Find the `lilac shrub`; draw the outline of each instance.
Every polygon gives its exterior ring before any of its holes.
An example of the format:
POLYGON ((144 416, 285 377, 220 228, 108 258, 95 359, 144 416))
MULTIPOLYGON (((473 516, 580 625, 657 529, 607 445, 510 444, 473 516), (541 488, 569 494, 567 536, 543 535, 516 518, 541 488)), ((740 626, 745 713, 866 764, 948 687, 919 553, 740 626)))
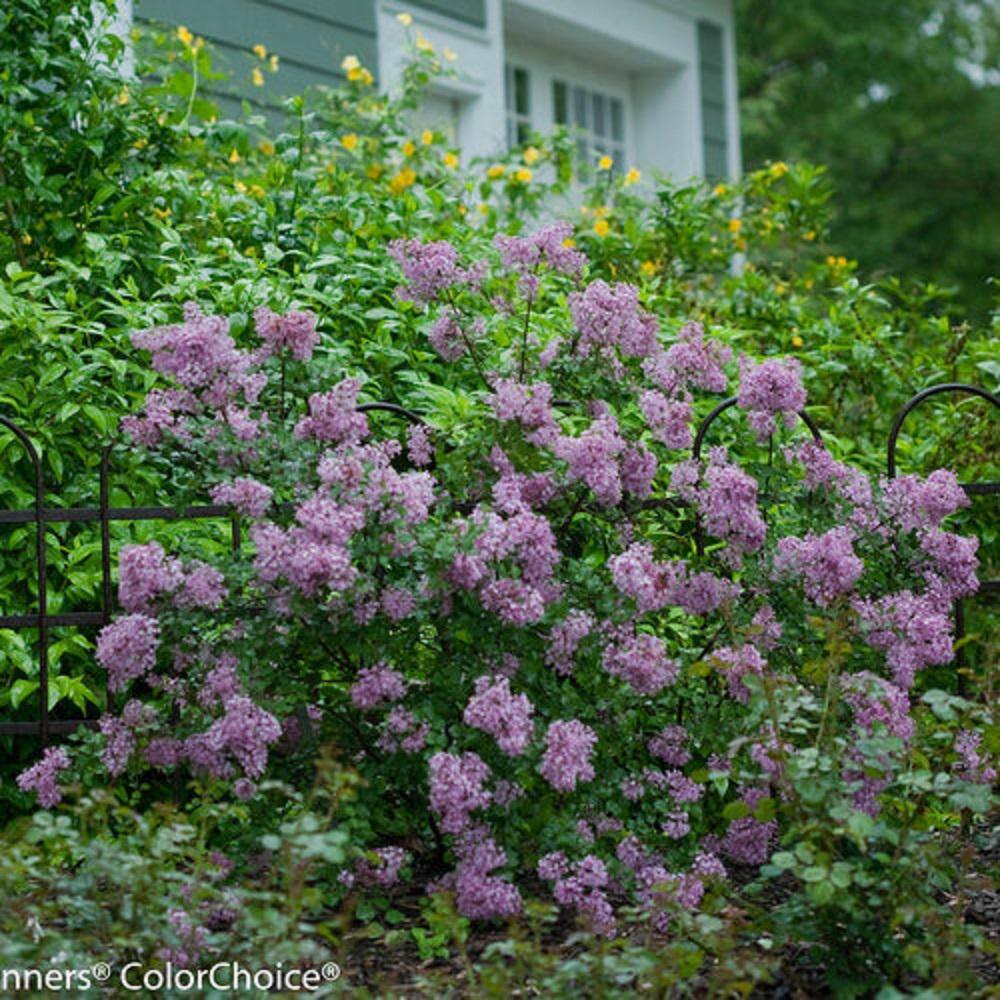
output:
MULTIPOLYGON (((186 305, 183 322, 134 335, 165 382, 123 426, 135 441, 198 473, 208 494, 244 521, 251 544, 241 553, 207 562, 170 556, 155 542, 121 550, 118 593, 122 614, 101 632, 96 656, 125 709, 101 721, 102 764, 115 782, 149 780, 150 772, 191 774, 253 804, 263 777, 310 752, 305 732, 337 747, 365 779, 343 821, 358 853, 337 880, 338 892, 392 887, 412 871, 430 874, 429 892, 453 892, 460 913, 475 920, 515 917, 539 882, 601 934, 614 935, 621 906, 640 907, 663 930, 678 911, 698 909, 724 889, 730 866, 761 866, 811 809, 894 818, 894 796, 920 734, 915 684, 954 657, 950 602, 976 589, 976 541, 945 532, 942 522, 967 502, 951 473, 876 481, 801 438, 798 420, 806 401, 797 362, 738 358, 696 322, 666 323, 646 310, 634 285, 586 280, 587 262, 559 223, 525 236, 504 236, 470 262, 449 244, 398 240, 388 250, 400 273, 399 310, 420 328, 443 380, 462 401, 460 421, 429 411, 426 425, 358 408, 383 393, 358 372, 326 372, 313 365, 318 319, 309 313, 256 310, 252 332, 186 305), (688 453, 697 417, 732 388, 743 423, 696 461, 688 453), (819 752, 832 759, 821 795, 807 781, 819 752)), ((958 783, 983 783, 995 774, 971 723, 948 746, 933 746, 958 783)), ((51 751, 20 778, 50 807, 75 766, 63 750, 51 751)))

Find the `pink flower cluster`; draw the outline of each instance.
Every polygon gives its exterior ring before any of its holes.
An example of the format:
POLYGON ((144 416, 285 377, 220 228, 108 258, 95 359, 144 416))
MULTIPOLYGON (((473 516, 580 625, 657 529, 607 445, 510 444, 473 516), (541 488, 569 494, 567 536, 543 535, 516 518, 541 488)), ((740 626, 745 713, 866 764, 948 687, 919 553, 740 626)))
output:
POLYGON ((686 324, 679 330, 677 340, 667 349, 654 352, 644 360, 642 368, 646 376, 670 397, 676 399, 687 399, 693 387, 716 393, 725 392, 728 382, 723 366, 731 360, 732 350, 720 342, 706 339, 702 325, 693 322, 686 324))
POLYGON ((494 238, 494 246, 499 250, 504 267, 520 271, 534 270, 543 261, 555 271, 572 276, 578 275, 586 262, 586 255, 568 245, 573 235, 573 225, 567 222, 556 222, 545 226, 526 237, 499 235, 494 238))
POLYGON ((688 736, 686 729, 680 725, 673 724, 665 727, 647 741, 647 748, 652 755, 675 767, 680 767, 690 761, 691 755, 685 746, 688 736))
POLYGON ((594 628, 594 619, 589 613, 578 610, 571 610, 562 621, 551 628, 545 660, 561 677, 573 673, 575 655, 581 642, 594 628))
POLYGON ((578 335, 575 352, 584 358, 595 352, 608 353, 615 348, 624 357, 647 357, 657 352, 659 326, 655 317, 640 307, 637 287, 627 283, 610 284, 599 278, 587 285, 584 291, 571 293, 569 297, 569 307, 578 335))
POLYGON ((238 513, 254 519, 263 517, 270 507, 273 494, 271 488, 250 477, 239 477, 231 481, 220 483, 212 488, 211 497, 215 503, 231 505, 238 513))
POLYGON ((872 648, 885 652, 887 664, 892 673, 895 684, 905 691, 911 688, 916 673, 925 667, 951 662, 953 657, 952 626, 948 613, 928 597, 915 595, 908 590, 873 600, 869 599, 854 602, 866 641, 872 648))
POLYGON ((820 535, 810 533, 803 538, 789 536, 779 540, 774 561, 775 572, 779 575, 792 575, 800 579, 807 597, 821 607, 827 607, 836 599, 851 593, 864 571, 864 563, 853 550, 854 532, 845 526, 837 526, 820 535))
POLYGON ((775 416, 783 416, 786 426, 793 427, 806 402, 806 393, 802 383, 802 366, 796 359, 770 359, 757 364, 745 357, 740 359, 740 382, 737 397, 738 405, 747 412, 747 419, 758 440, 764 441, 776 431, 775 416))
POLYGON ((396 289, 396 294, 400 299, 425 304, 432 302, 443 292, 457 286, 469 285, 476 286, 484 273, 482 263, 466 270, 459 265, 457 250, 451 244, 442 241, 426 243, 413 239, 396 239, 387 246, 389 254, 400 268, 407 284, 396 289))
POLYGON ((173 390, 155 390, 147 396, 143 416, 127 416, 122 421, 122 429, 140 443, 151 446, 159 443, 166 433, 184 442, 191 440, 190 419, 200 413, 215 413, 217 431, 228 427, 244 440, 254 439, 260 432, 260 425, 244 407, 256 403, 267 381, 267 375, 255 370, 255 359, 251 354, 237 349, 229 331, 229 320, 224 317, 203 315, 195 304, 188 302, 184 308, 184 323, 139 332, 132 336, 133 345, 152 352, 152 366, 156 371, 173 379, 182 388, 173 390))
POLYGON ((175 606, 182 608, 219 608, 228 592, 222 574, 213 567, 199 561, 183 566, 179 560, 167 556, 156 541, 140 545, 123 546, 119 556, 119 600, 125 611, 155 614, 155 604, 162 595, 171 595, 175 606))
POLYGON ((944 519, 970 503, 954 474, 950 470, 938 469, 925 478, 911 475, 900 476, 882 484, 886 506, 890 514, 904 531, 912 531, 940 526, 944 519))
POLYGON ((406 688, 403 676, 385 663, 381 663, 364 668, 359 671, 357 680, 350 688, 351 703, 358 709, 367 710, 382 704, 397 701, 404 697, 406 688))
POLYGON ((441 828, 445 833, 459 834, 470 825, 472 811, 489 806, 492 795, 482 786, 490 774, 490 769, 476 753, 468 752, 461 756, 444 752, 437 752, 429 760, 430 807, 441 818, 441 828))
POLYGON ((969 782, 988 785, 995 783, 997 779, 997 770, 989 764, 989 759, 985 752, 979 750, 982 739, 982 733, 966 729, 957 732, 953 746, 960 758, 955 769, 960 778, 969 782))
POLYGON ((579 783, 589 782, 596 775, 590 758, 597 743, 597 734, 588 726, 575 719, 569 721, 557 720, 549 725, 545 738, 546 749, 538 770, 554 789, 564 792, 572 792, 579 783))
POLYGON ((609 560, 609 567, 614 584, 622 594, 633 599, 640 613, 660 610, 670 605, 682 607, 691 614, 703 615, 715 610, 735 597, 739 590, 738 585, 721 579, 708 572, 691 573, 681 560, 661 564, 653 558, 652 547, 645 543, 633 543, 625 551, 609 560))
POLYGON ((637 694, 654 695, 677 679, 680 668, 677 662, 667 657, 664 641, 660 637, 647 633, 633 633, 624 635, 606 646, 603 656, 603 664, 608 673, 626 681, 637 694))
POLYGON ((696 506, 701 524, 707 534, 728 543, 724 556, 726 562, 733 567, 738 566, 744 556, 762 549, 766 538, 767 529, 757 503, 758 485, 755 479, 730 460, 724 448, 712 448, 704 471, 703 484, 698 486, 699 466, 695 460, 678 463, 673 469, 671 483, 684 500, 696 506))
MULTIPOLYGON (((758 865, 764 864, 770 857, 777 831, 777 823, 773 820, 762 821, 757 819, 752 815, 746 815, 731 821, 723 838, 721 846, 726 855, 743 864, 758 865)), ((755 810, 762 798, 767 798, 769 793, 766 789, 747 789, 742 792, 741 799, 750 811, 755 810)))
POLYGON ((499 846, 484 827, 473 826, 463 832, 458 839, 455 847, 457 863, 455 871, 440 881, 435 888, 440 889, 450 888, 454 890, 456 906, 463 915, 473 919, 501 919, 516 916, 522 911, 523 904, 517 887, 492 873, 507 864, 507 853, 499 846))
POLYGON ((466 725, 483 731, 493 737, 502 751, 512 757, 520 756, 525 752, 533 734, 533 705, 525 694, 516 695, 511 692, 509 679, 505 676, 495 679, 489 676, 482 676, 476 680, 475 691, 464 711, 463 718, 466 725))
POLYGON ((327 393, 315 393, 309 397, 309 414, 296 423, 295 432, 296 436, 303 439, 311 439, 339 444, 348 443, 355 444, 367 437, 369 430, 367 418, 357 410, 357 398, 361 385, 356 379, 344 379, 327 393))
POLYGON ((118 618, 103 629, 97 639, 96 660, 108 673, 108 687, 110 692, 116 692, 124 688, 131 681, 149 674, 155 667, 160 638, 160 628, 156 620, 144 614, 132 614, 118 618))
POLYGON ((337 877, 341 884, 351 887, 365 888, 370 887, 388 888, 398 883, 400 871, 409 858, 408 852, 398 847, 377 848, 366 856, 356 859, 353 871, 345 870, 337 877))
POLYGON ((553 882, 553 896, 561 906, 574 908, 590 921, 596 933, 610 938, 614 936, 617 928, 613 909, 606 892, 610 879, 604 862, 595 855, 589 855, 572 865, 562 852, 553 852, 542 857, 538 863, 537 870, 540 877, 553 882))
POLYGON ((723 647, 712 653, 712 658, 721 664, 725 673, 730 696, 745 705, 749 700, 749 692, 743 680, 747 675, 762 676, 768 664, 754 645, 745 644, 735 648, 723 647))
POLYGON ((286 348, 296 360, 305 361, 310 360, 320 337, 316 331, 316 316, 310 312, 290 312, 284 315, 280 315, 265 307, 261 307, 254 311, 255 329, 265 346, 264 355, 278 354, 286 348))
POLYGON ((58 782, 58 774, 70 766, 69 758, 64 748, 47 747, 41 759, 21 773, 17 779, 18 786, 23 792, 36 791, 40 805, 44 808, 54 808, 62 799, 62 790, 58 782))

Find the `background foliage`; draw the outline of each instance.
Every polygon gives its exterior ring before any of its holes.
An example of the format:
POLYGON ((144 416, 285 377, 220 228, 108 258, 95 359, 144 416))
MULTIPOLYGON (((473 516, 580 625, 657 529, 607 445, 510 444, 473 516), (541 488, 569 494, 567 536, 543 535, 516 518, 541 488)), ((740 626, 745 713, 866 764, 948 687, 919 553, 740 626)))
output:
POLYGON ((835 252, 850 254, 868 274, 915 276, 958 291, 957 302, 981 321, 993 296, 988 284, 1000 259, 1000 169, 996 152, 997 123, 1000 119, 1000 22, 995 4, 978 0, 846 0, 787 3, 740 0, 736 6, 744 163, 753 170, 772 160, 805 158, 826 165, 837 191, 831 237, 835 252))

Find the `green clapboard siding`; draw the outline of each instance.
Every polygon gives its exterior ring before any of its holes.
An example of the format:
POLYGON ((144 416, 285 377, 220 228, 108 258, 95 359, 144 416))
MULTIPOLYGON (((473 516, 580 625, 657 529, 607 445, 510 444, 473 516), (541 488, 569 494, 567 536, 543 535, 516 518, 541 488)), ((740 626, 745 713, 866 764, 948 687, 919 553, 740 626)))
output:
POLYGON ((481 27, 486 27, 486 19, 485 0, 414 0, 414 5, 436 13, 469 23, 481 27))
POLYGON ((698 25, 699 71, 704 170, 707 178, 714 181, 724 179, 728 176, 728 137, 726 128, 727 110, 725 95, 725 60, 722 28, 715 24, 702 21, 698 25))
POLYGON ((205 37, 212 45, 217 66, 231 75, 228 91, 266 105, 315 84, 336 85, 342 78, 340 62, 351 53, 375 73, 377 62, 375 0, 135 0, 135 16, 141 20, 151 20, 172 25, 183 24, 195 34, 205 37), (279 72, 271 75, 249 50, 258 43, 280 57, 279 72), (265 87, 253 87, 250 74, 255 66, 264 69, 265 87))

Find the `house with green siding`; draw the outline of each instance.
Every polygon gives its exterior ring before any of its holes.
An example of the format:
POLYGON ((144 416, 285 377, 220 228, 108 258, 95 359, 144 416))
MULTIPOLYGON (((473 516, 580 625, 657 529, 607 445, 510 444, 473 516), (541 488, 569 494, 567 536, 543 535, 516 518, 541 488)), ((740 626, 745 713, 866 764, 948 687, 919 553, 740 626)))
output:
POLYGON ((582 151, 587 157, 613 156, 617 167, 655 168, 679 178, 703 176, 716 181, 740 173, 739 136, 732 0, 133 0, 124 17, 183 25, 212 42, 222 63, 247 97, 260 100, 261 92, 253 87, 248 53, 258 44, 279 55, 281 72, 267 79, 268 93, 298 92, 307 84, 337 83, 345 56, 352 55, 372 71, 381 87, 393 87, 417 33, 454 57, 455 76, 435 82, 422 113, 423 123, 444 129, 468 155, 489 155, 521 140, 532 130, 547 131, 559 123, 574 127, 582 151))

